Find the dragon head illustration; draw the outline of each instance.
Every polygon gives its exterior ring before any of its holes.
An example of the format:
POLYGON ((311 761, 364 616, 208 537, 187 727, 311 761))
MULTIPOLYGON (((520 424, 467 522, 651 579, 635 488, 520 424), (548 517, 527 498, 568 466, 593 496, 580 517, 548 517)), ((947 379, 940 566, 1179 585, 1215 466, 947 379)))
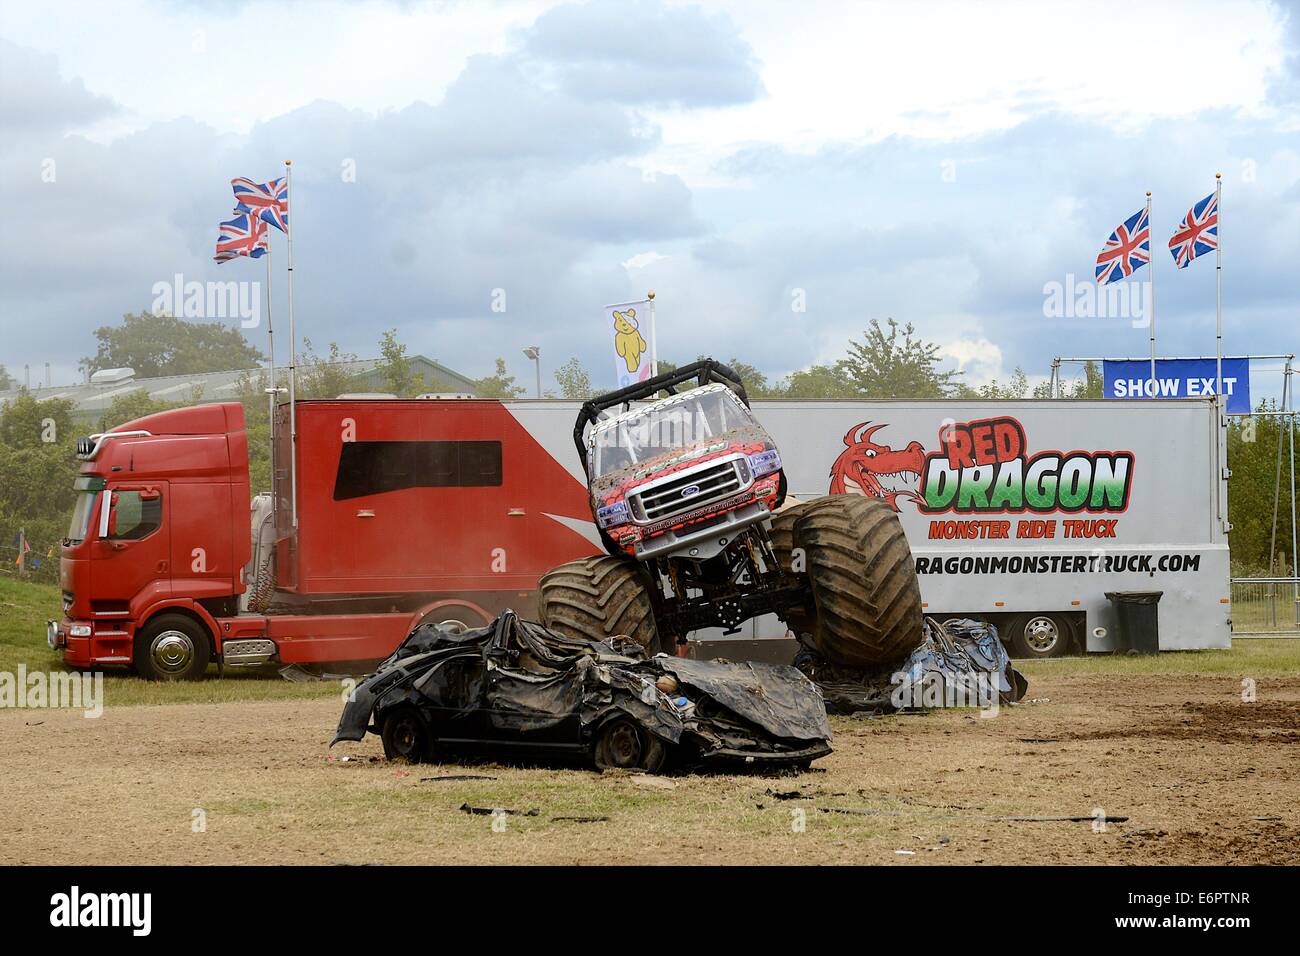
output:
POLYGON ((896 511, 900 510, 897 500, 920 500, 914 486, 919 482, 925 461, 924 447, 914 440, 901 450, 873 441, 873 435, 887 424, 873 424, 868 421, 854 426, 844 437, 845 449, 832 464, 830 494, 856 494, 883 499, 896 511))

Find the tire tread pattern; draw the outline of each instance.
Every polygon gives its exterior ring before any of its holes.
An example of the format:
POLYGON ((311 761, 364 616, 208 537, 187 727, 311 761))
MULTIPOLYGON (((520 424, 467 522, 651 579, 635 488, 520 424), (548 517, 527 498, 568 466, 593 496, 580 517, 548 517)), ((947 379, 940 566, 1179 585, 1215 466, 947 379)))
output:
POLYGON ((569 637, 601 641, 617 635, 627 635, 652 652, 656 650, 657 632, 646 578, 640 567, 630 560, 612 556, 594 556, 565 563, 547 572, 540 580, 538 598, 539 615, 543 626, 569 637))
POLYGON ((835 495, 821 498, 800 509, 793 528, 794 538, 803 547, 817 614, 811 633, 814 646, 828 662, 849 667, 872 667, 900 660, 922 642, 922 607, 913 557, 897 514, 884 501, 855 495, 835 495))

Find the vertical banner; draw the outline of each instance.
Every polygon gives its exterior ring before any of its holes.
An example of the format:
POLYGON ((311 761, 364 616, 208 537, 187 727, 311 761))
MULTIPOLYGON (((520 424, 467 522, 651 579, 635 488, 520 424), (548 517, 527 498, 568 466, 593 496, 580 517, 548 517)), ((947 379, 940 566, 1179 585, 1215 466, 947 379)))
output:
POLYGON ((653 314, 650 299, 604 306, 603 320, 611 342, 615 373, 616 388, 621 388, 649 378, 654 374, 654 364, 650 344, 653 337, 653 314))

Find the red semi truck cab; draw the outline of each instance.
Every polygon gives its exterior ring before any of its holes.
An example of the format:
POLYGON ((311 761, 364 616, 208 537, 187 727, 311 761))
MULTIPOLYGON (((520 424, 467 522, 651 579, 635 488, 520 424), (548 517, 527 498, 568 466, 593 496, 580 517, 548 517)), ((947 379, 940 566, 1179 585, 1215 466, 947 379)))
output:
POLYGON ((65 662, 80 667, 133 662, 133 643, 139 623, 165 609, 211 619, 235 615, 251 547, 248 525, 249 476, 243 409, 239 404, 218 404, 169 411, 131 422, 116 430, 78 441, 80 472, 75 485, 78 494, 68 534, 63 543, 60 573, 65 621, 51 628, 52 643, 62 644, 65 662))
POLYGON ((501 402, 482 400, 380 400, 305 401, 297 403, 297 527, 290 484, 288 406, 278 407, 276 427, 274 562, 254 561, 256 529, 251 528, 248 446, 242 405, 233 402, 164 411, 78 441, 78 495, 60 563, 64 618, 49 623, 48 638, 70 666, 132 665, 144 676, 161 679, 197 678, 213 660, 226 664, 368 662, 386 657, 421 620, 484 624, 507 606, 531 614, 537 578, 554 564, 593 552, 580 526, 591 521, 584 487, 549 454, 501 402), (241 612, 241 599, 263 567, 274 573, 258 590, 263 613, 241 612))

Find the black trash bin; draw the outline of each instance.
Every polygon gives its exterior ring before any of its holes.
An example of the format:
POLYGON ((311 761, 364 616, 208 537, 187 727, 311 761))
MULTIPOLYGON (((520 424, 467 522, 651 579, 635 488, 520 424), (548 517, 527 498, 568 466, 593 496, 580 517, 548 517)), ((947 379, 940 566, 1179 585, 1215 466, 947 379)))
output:
POLYGON ((1163 592, 1159 591, 1141 591, 1137 592, 1105 592, 1106 598, 1111 601, 1115 609, 1119 629, 1118 650, 1141 654, 1155 654, 1159 652, 1158 613, 1158 604, 1163 592))

